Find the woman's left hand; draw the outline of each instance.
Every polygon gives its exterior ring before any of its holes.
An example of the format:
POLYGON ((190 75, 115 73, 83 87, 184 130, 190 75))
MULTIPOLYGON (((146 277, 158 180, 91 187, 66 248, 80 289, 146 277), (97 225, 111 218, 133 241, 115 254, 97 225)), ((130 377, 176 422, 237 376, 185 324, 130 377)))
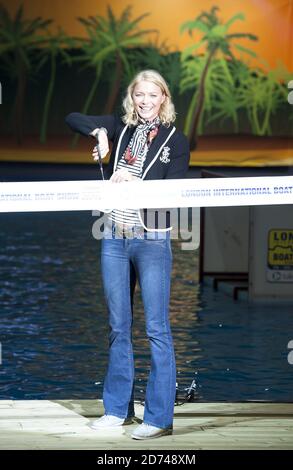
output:
POLYGON ((121 168, 113 173, 110 179, 111 182, 117 183, 127 181, 133 181, 137 179, 135 176, 130 173, 127 169, 123 168, 121 168))

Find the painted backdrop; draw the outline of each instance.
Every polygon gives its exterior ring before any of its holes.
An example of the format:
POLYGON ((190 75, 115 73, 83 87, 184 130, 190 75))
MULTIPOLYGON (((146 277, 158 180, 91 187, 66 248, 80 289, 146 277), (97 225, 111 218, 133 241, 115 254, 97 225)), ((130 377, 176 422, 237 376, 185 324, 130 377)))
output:
POLYGON ((24 1, 2 0, 0 4, 0 73, 2 89, 2 99, 0 119, 1 138, 0 159, 34 160, 83 161, 88 163, 88 144, 82 139, 72 138, 64 124, 64 116, 71 110, 94 114, 120 112, 123 93, 127 84, 135 72, 143 68, 155 68, 165 76, 170 85, 178 115, 177 124, 189 137, 193 164, 254 165, 292 165, 293 108, 289 94, 293 78, 293 55, 289 45, 293 43, 293 0, 216 0, 212 1, 176 0, 143 1, 105 0, 24 1))

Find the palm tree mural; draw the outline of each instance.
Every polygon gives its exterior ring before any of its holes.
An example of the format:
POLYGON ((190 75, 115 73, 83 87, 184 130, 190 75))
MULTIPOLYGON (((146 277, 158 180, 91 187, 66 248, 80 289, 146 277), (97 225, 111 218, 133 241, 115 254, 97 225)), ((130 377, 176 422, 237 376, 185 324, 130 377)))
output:
MULTIPOLYGON (((221 125, 225 119, 231 119, 235 132, 239 132, 238 111, 242 104, 236 89, 238 85, 234 76, 235 62, 227 62, 222 58, 212 60, 205 77, 204 101, 202 111, 199 116, 197 127, 197 135, 203 134, 205 125, 210 123, 216 121, 221 125)), ((182 73, 180 85, 180 92, 182 93, 188 90, 192 90, 193 94, 190 104, 185 125, 185 132, 188 133, 189 118, 196 106, 197 100, 197 93, 193 91, 199 89, 199 85, 206 62, 205 56, 197 56, 184 62, 182 69, 182 73)))
POLYGON ((47 140, 47 132, 48 118, 53 95, 57 72, 56 65, 56 61, 59 54, 65 63, 71 64, 71 57, 66 48, 73 48, 75 43, 73 39, 67 36, 61 28, 59 28, 57 33, 52 34, 48 32, 43 38, 45 47, 41 49, 41 54, 43 57, 40 66, 44 65, 49 59, 50 63, 50 77, 45 99, 41 122, 40 137, 40 142, 45 144, 47 140))
MULTIPOLYGON (((82 54, 73 59, 74 60, 85 64, 86 67, 90 67, 95 69, 95 79, 90 90, 83 108, 82 112, 87 113, 94 97, 105 65, 112 65, 112 72, 110 75, 112 79, 104 112, 111 113, 117 100, 123 76, 126 74, 129 78, 133 73, 129 58, 130 56, 129 52, 142 45, 146 34, 153 32, 155 30, 147 30, 139 29, 139 24, 148 14, 147 12, 134 19, 131 19, 132 10, 131 6, 126 7, 118 18, 116 18, 110 6, 107 6, 107 17, 98 16, 86 18, 79 18, 79 20, 84 26, 88 34, 88 38, 81 41, 81 47, 82 54)), ((75 144, 79 136, 75 136, 73 140, 75 144)))
POLYGON ((112 9, 108 5, 107 12, 107 18, 101 18, 101 24, 104 40, 108 49, 108 53, 109 61, 114 62, 114 73, 111 74, 113 78, 105 109, 105 113, 107 114, 112 112, 116 103, 121 85, 123 75, 126 74, 127 80, 131 78, 133 74, 133 70, 131 66, 132 59, 135 52, 135 48, 145 45, 145 36, 150 33, 156 30, 149 30, 139 29, 139 23, 150 13, 145 13, 134 19, 131 19, 132 7, 128 6, 122 13, 120 18, 115 18, 112 9))
POLYGON ((287 93, 286 85, 289 80, 291 75, 282 62, 274 69, 269 70, 268 64, 264 62, 264 67, 268 70, 267 72, 259 68, 253 69, 249 69, 244 76, 240 68, 238 95, 239 101, 241 105, 246 111, 251 127, 253 133, 260 136, 268 135, 272 135, 271 120, 272 116, 276 113, 277 109, 286 101, 287 93))
MULTIPOLYGON (((244 15, 239 13, 230 18, 226 23, 221 22, 217 15, 218 7, 214 6, 209 12, 203 12, 192 21, 188 21, 181 26, 181 33, 188 31, 192 36, 192 30, 199 30, 203 35, 200 41, 192 45, 185 50, 182 55, 182 59, 183 67, 197 70, 197 88, 193 95, 187 115, 185 127, 185 131, 189 139, 191 148, 194 149, 196 145, 199 124, 205 100, 205 90, 206 82, 209 70, 213 61, 217 54, 226 60, 235 60, 234 56, 231 50, 232 46, 239 50, 250 54, 254 54, 252 51, 238 44, 234 44, 234 39, 247 38, 254 41, 258 38, 251 33, 235 33, 229 34, 228 32, 232 24, 238 20, 244 20, 244 15), (193 56, 193 54, 200 46, 206 46, 206 51, 201 61, 198 61, 198 56, 193 56), (198 67, 194 67, 193 60, 197 61, 198 67)), ((223 60, 221 64, 225 67, 223 60)))
POLYGON ((136 50, 132 62, 134 65, 136 73, 137 72, 142 69, 154 69, 161 73, 167 80, 172 96, 176 95, 179 88, 181 73, 180 51, 171 52, 170 49, 165 41, 159 42, 158 38, 154 41, 150 42, 145 46, 136 50))
POLYGON ((33 19, 25 19, 23 13, 23 4, 19 7, 13 19, 4 7, 0 5, 0 51, 2 64, 2 68, 12 80, 17 82, 13 110, 14 110, 13 123, 13 128, 18 145, 22 143, 23 137, 23 120, 27 83, 29 78, 39 69, 41 59, 37 49, 43 42, 43 38, 39 36, 39 31, 44 31, 47 26, 52 23, 52 19, 43 20, 40 16, 33 19))

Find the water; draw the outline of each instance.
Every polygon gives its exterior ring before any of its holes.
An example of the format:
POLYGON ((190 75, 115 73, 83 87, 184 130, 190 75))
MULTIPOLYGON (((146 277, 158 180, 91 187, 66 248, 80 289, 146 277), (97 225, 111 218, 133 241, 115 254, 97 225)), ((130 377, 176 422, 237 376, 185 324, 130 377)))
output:
MULTIPOLYGON (((2 364, 0 368, 0 399, 79 399, 102 398, 102 384, 106 369, 108 354, 108 336, 107 314, 103 296, 99 266, 100 243, 90 235, 94 219, 89 212, 64 213, 0 214, 0 339, 2 347, 2 364)), ((179 397, 183 398, 186 389, 195 378, 196 384, 195 399, 199 401, 293 401, 293 366, 288 363, 288 343, 293 337, 292 307, 284 306, 254 306, 234 301, 222 294, 199 286, 197 280, 198 253, 194 251, 181 251, 179 242, 172 242, 174 259, 171 305, 171 319, 176 352, 179 397)), ((143 399, 150 359, 148 343, 144 336, 145 329, 142 304, 138 291, 135 298, 134 343, 136 366, 136 399, 143 399)))

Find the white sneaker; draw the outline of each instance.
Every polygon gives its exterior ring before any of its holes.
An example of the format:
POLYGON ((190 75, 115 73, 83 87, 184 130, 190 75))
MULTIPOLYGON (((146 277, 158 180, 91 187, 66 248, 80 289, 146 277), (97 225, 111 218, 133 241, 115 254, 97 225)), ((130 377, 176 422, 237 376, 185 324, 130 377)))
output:
POLYGON ((132 418, 121 418, 111 415, 105 415, 100 418, 92 422, 89 426, 94 430, 106 428, 118 426, 122 426, 124 424, 132 424, 133 421, 132 418))
POLYGON ((132 438, 141 440, 144 439, 151 439, 163 436, 172 434, 173 431, 172 428, 161 428, 157 427, 144 423, 143 422, 140 426, 139 425, 131 435, 132 438))

